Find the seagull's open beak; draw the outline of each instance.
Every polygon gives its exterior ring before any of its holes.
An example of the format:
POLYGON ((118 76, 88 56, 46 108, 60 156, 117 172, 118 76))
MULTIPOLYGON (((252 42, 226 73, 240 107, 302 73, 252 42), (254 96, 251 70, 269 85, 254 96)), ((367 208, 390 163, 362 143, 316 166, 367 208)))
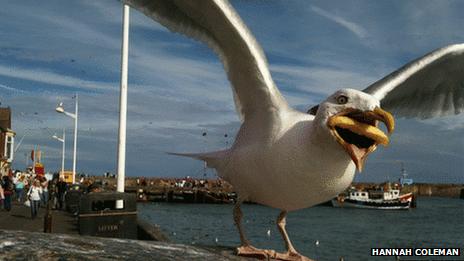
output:
POLYGON ((383 122, 386 126, 388 133, 391 134, 394 129, 394 118, 389 112, 385 111, 378 107, 377 107, 372 111, 363 111, 350 108, 330 117, 327 124, 332 134, 339 143, 340 143, 350 156, 355 164, 358 171, 362 171, 365 159, 366 159, 368 154, 376 149, 377 145, 380 144, 387 146, 389 142, 389 139, 385 133, 377 127, 379 121, 383 122))

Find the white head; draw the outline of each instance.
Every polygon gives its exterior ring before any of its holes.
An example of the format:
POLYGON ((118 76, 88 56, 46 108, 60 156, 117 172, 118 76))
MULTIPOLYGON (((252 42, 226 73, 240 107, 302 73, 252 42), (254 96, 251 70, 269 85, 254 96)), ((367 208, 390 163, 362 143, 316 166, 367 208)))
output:
POLYGON ((343 147, 353 160, 357 168, 361 171, 365 160, 370 152, 375 151, 377 144, 387 145, 390 141, 383 131, 377 128, 379 120, 384 122, 390 134, 394 128, 394 120, 391 114, 381 109, 379 100, 369 94, 353 89, 341 89, 330 96, 316 108, 315 107, 309 111, 315 115, 314 123, 326 131, 343 147))
POLYGON ((363 111, 373 111, 376 107, 380 107, 380 102, 373 96, 364 92, 353 89, 342 89, 337 91, 333 94, 329 96, 326 100, 319 105, 317 115, 318 117, 322 117, 326 119, 349 108, 356 109, 363 111))

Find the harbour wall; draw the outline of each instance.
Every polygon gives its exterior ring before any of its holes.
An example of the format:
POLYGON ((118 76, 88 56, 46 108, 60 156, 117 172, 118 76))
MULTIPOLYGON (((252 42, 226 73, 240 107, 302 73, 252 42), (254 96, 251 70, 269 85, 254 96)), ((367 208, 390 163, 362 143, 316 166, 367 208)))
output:
MULTIPOLYGON (((126 192, 137 193, 142 190, 145 194, 164 198, 160 201, 169 201, 176 198, 177 195, 183 195, 187 198, 193 198, 193 203, 227 203, 234 191, 233 187, 225 181, 213 179, 209 179, 206 183, 201 183, 201 179, 159 178, 131 177, 126 179, 126 192), (187 180, 183 187, 178 186, 183 180, 187 180)), ((464 199, 464 184, 442 184, 420 183, 416 183, 411 185, 405 185, 402 190, 405 193, 411 192, 420 197, 439 197, 460 198, 464 199)), ((116 179, 112 178, 104 178, 102 183, 106 184, 107 189, 114 189, 116 186, 116 179)), ((352 183, 357 187, 372 187, 378 185, 378 183, 352 183)))
POLYGON ((460 198, 464 198, 464 185, 460 184, 423 184, 420 183, 411 185, 405 187, 405 192, 412 192, 419 196, 430 196, 441 197, 460 198))

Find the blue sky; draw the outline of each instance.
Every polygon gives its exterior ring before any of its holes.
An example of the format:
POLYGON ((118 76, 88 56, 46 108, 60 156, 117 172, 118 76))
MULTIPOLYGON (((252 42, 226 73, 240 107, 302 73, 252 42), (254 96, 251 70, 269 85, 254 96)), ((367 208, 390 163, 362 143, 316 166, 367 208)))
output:
MULTIPOLYGON (((117 0, 41 1, 24 0, 20 1, 4 1, 0 10, 0 103, 13 109, 13 128, 17 133, 17 140, 26 135, 17 152, 14 167, 24 168, 27 154, 36 143, 43 149, 45 167, 53 172, 61 167, 61 144, 50 137, 55 133, 60 134, 63 127, 67 127, 67 170, 72 167, 72 120, 53 111, 59 101, 63 101, 68 111, 74 110, 73 93, 79 93, 80 108, 77 170, 99 175, 106 171, 116 172, 116 159, 119 89, 121 5, 117 0)), ((464 42, 463 16, 464 2, 459 1, 231 1, 262 46, 267 56, 273 77, 282 92, 292 106, 304 111, 337 89, 346 87, 362 89, 408 62, 434 49, 450 44, 464 42)), ((202 176, 202 162, 166 155, 165 151, 184 152, 206 151, 222 148, 231 143, 239 126, 228 81, 217 57, 204 45, 169 31, 132 9, 131 13, 127 148, 127 176, 202 176)), ((464 183, 464 116, 458 116, 422 121, 399 119, 390 147, 380 149, 370 156, 364 172, 355 178, 360 181, 381 181, 398 177, 400 166, 399 161, 403 161, 410 176, 419 182, 464 183)))

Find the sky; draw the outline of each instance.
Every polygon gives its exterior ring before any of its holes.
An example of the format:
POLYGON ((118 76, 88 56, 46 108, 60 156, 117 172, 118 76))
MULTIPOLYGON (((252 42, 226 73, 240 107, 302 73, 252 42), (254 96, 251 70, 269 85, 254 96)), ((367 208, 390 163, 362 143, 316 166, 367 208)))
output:
MULTIPOLYGON (((0 12, 0 106, 10 106, 13 112, 12 127, 17 134, 16 145, 22 139, 15 156, 13 168, 24 169, 33 145, 40 145, 46 170, 57 171, 61 168, 61 143, 51 138, 54 133, 61 137, 62 129, 66 127, 66 169, 72 169, 72 149, 73 119, 55 112, 55 107, 62 100, 66 111, 73 112, 76 92, 79 98, 79 107, 77 171, 97 175, 116 171, 119 106, 120 50, 122 7, 118 0, 48 0, 40 1, 25 0, 21 1, 2 1, 0 12)), ((362 89, 414 59, 442 46, 464 42, 463 1, 272 1, 233 1, 232 4, 260 43, 267 57, 273 79, 292 107, 305 111, 339 88, 362 89)), ((205 45, 171 32, 135 10, 131 9, 126 176, 187 177, 203 176, 203 164, 199 161, 168 155, 164 152, 202 152, 229 147, 240 125, 235 109, 230 86, 219 60, 205 45)), ((402 161, 410 177, 417 182, 464 183, 464 115, 429 120, 397 119, 397 127, 388 148, 381 148, 369 156, 364 171, 356 176, 355 181, 374 181, 397 180, 402 161)), ((214 172, 208 171, 207 176, 214 177, 214 172)))

